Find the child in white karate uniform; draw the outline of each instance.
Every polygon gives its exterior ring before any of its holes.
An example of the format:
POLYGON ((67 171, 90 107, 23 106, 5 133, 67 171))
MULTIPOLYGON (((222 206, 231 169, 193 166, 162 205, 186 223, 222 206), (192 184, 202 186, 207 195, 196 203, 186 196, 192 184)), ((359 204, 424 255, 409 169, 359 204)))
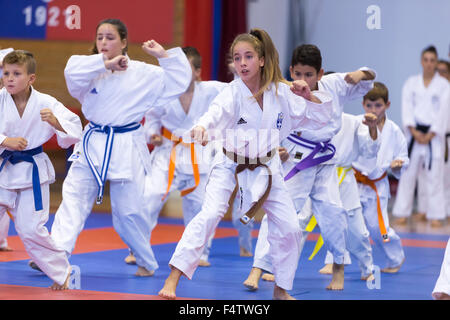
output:
POLYGON ((48 220, 49 210, 49 185, 55 181, 55 173, 52 163, 42 149, 43 144, 56 134, 58 143, 61 147, 66 148, 80 140, 82 128, 79 117, 67 109, 53 97, 39 92, 31 86, 35 80, 36 61, 31 53, 24 51, 12 51, 3 59, 3 78, 5 87, 0 92, 0 217, 6 216, 7 209, 11 214, 15 223, 16 230, 24 245, 26 251, 39 268, 54 281, 52 289, 56 290, 67 289, 70 272, 70 266, 64 251, 57 248, 45 225, 48 220))
POLYGON ((207 241, 228 208, 230 197, 236 187, 242 186, 244 211, 251 208, 242 219, 247 222, 257 210, 262 207, 268 216, 269 240, 273 261, 275 278, 274 299, 292 299, 286 290, 291 290, 298 261, 299 243, 301 235, 296 218, 295 208, 287 192, 281 172, 281 166, 277 152, 281 137, 286 137, 294 128, 304 128, 317 129, 327 124, 332 114, 331 98, 327 93, 317 92, 312 95, 306 82, 300 81, 293 84, 292 89, 284 83, 278 63, 278 54, 268 34, 261 29, 255 29, 246 34, 238 35, 231 46, 231 53, 239 79, 235 80, 216 97, 206 114, 201 117, 191 132, 192 139, 206 145, 209 136, 213 138, 226 133, 223 152, 217 154, 206 186, 205 199, 201 210, 187 226, 169 263, 172 271, 158 295, 171 300, 176 297, 175 291, 181 275, 191 279, 207 241), (207 131, 215 128, 215 133, 207 131))
MULTIPOLYGON (((368 68, 362 68, 356 71, 347 73, 335 73, 323 76, 321 51, 314 45, 305 44, 296 48, 292 55, 290 70, 292 79, 297 80, 305 80, 311 90, 320 89, 333 95, 333 117, 327 125, 319 130, 296 130, 291 133, 288 138, 282 141, 282 145, 290 155, 283 165, 283 170, 289 194, 293 200, 299 215, 306 201, 310 197, 315 215, 322 232, 324 243, 334 256, 333 279, 326 289, 337 290, 342 290, 344 283, 344 265, 345 241, 347 229, 347 218, 339 194, 338 179, 335 167, 336 160, 334 156, 335 148, 330 141, 337 133, 341 126, 342 113, 344 104, 349 100, 359 98, 369 91, 376 75, 374 71, 368 68)), ((270 263, 266 264, 268 251, 267 246, 265 220, 263 219, 255 251, 254 265, 248 277, 244 282, 245 286, 252 290, 257 288, 262 269, 269 271, 270 263)))
POLYGON ((431 46, 422 51, 421 60, 423 73, 409 78, 404 85, 402 92, 402 117, 403 127, 408 144, 408 151, 410 159, 410 165, 400 179, 393 209, 393 214, 396 218, 400 218, 401 223, 411 215, 413 203, 415 185, 419 170, 423 167, 424 179, 418 180, 425 182, 425 189, 427 197, 426 214, 433 227, 441 227, 443 221, 446 217, 443 174, 444 168, 445 139, 450 101, 450 83, 436 72, 437 60, 437 53, 435 48, 431 46))
MULTIPOLYGON (((190 62, 192 69, 192 78, 189 88, 179 98, 172 101, 167 105, 153 107, 146 113, 144 128, 147 141, 155 146, 151 154, 151 161, 152 169, 151 174, 146 176, 145 199, 145 209, 149 220, 151 233, 157 223, 158 215, 171 192, 179 190, 182 196, 182 207, 185 226, 187 225, 200 210, 204 199, 204 191, 210 166, 212 161, 210 148, 183 142, 181 137, 184 132, 190 129, 199 118, 207 111, 210 104, 220 91, 229 84, 223 82, 213 81, 201 81, 201 57, 197 49, 190 47, 184 47, 183 51, 190 62)), ((211 238, 209 244, 205 249, 200 262, 200 266, 209 266, 208 256, 211 243, 211 238)))
MULTIPOLYGON (((8 214, 4 214, 3 216, 0 216, 0 251, 12 251, 12 248, 8 246, 8 242, 7 239, 9 228, 10 222, 10 218, 8 214)), ((4 49, 0 50, 0 89, 4 88, 3 87, 2 74, 2 64, 3 58, 10 52, 14 50, 11 48, 6 48, 8 49, 4 49)))
POLYGON ((63 200, 57 211, 52 228, 52 236, 60 248, 70 254, 96 199, 101 204, 106 179, 110 181, 110 192, 113 226, 122 239, 135 255, 138 268, 136 276, 152 276, 157 266, 150 245, 150 233, 144 198, 145 176, 150 173, 150 156, 140 122, 151 105, 164 104, 185 92, 190 82, 192 73, 188 60, 180 47, 167 51, 154 40, 145 42, 142 47, 145 52, 158 58, 160 67, 129 59, 126 54, 128 37, 126 26, 119 19, 108 19, 100 22, 96 31, 96 45, 92 55, 75 55, 70 58, 65 69, 65 76, 69 92, 81 102, 83 115, 90 122, 85 128, 82 143, 77 144, 71 157, 73 161, 63 185, 63 200))
POLYGON ((364 218, 371 237, 375 244, 382 250, 387 261, 387 266, 380 271, 388 273, 397 273, 404 261, 405 257, 400 238, 389 224, 387 206, 390 195, 389 181, 387 175, 388 169, 398 179, 409 163, 407 152, 406 140, 400 128, 392 121, 387 118, 386 111, 390 105, 387 86, 379 82, 375 82, 374 87, 363 99, 363 106, 366 113, 370 112, 376 115, 378 124, 380 147, 376 158, 368 158, 361 154, 353 165, 358 186, 364 218))

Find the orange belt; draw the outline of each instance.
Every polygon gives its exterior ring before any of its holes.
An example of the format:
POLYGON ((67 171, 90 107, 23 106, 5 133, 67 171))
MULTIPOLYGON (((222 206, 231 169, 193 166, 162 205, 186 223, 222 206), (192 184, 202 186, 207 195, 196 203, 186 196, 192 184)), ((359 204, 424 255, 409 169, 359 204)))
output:
POLYGON ((381 235, 383 239, 383 242, 389 242, 390 240, 388 236, 384 221, 382 214, 381 206, 378 192, 375 183, 381 180, 387 176, 387 172, 383 172, 385 173, 380 177, 376 179, 370 179, 359 171, 355 169, 354 168, 356 181, 370 187, 375 191, 377 198, 377 207, 378 219, 380 230, 381 235))
POLYGON ((162 198, 163 201, 168 194, 174 177, 176 157, 176 146, 180 144, 186 147, 190 147, 191 159, 195 183, 195 186, 185 189, 181 191, 181 196, 185 196, 194 190, 199 184, 200 180, 200 176, 195 152, 194 143, 190 143, 188 144, 183 142, 182 138, 174 136, 171 132, 164 127, 162 127, 162 136, 167 139, 173 141, 173 145, 171 151, 169 166, 168 175, 168 184, 166 192, 162 198))

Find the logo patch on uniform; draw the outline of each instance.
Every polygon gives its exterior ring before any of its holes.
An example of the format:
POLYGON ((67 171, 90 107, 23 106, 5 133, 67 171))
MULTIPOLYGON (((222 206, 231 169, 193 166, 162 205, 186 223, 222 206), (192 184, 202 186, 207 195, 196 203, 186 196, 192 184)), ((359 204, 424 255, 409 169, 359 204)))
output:
POLYGON ((301 160, 303 155, 303 153, 297 151, 294 157, 296 159, 301 160))
POLYGON ((95 87, 89 92, 93 94, 98 94, 98 93, 95 87))
POLYGON ((72 162, 76 160, 80 157, 81 153, 80 151, 77 151, 75 152, 69 157, 67 161, 72 162))
POLYGON ((238 125, 241 124, 245 124, 248 122, 246 120, 241 117, 237 123, 238 125))
POLYGON ((277 129, 281 129, 282 125, 282 123, 284 116, 282 112, 280 112, 279 114, 278 112, 277 124, 276 122, 277 129))

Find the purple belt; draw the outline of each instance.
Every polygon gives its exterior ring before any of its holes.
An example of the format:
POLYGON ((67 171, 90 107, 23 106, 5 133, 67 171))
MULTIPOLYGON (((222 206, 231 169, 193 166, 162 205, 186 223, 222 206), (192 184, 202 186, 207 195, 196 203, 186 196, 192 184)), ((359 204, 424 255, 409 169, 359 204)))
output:
POLYGON ((291 134, 286 138, 290 141, 296 144, 313 150, 309 155, 294 166, 289 173, 285 176, 284 180, 287 181, 300 171, 327 161, 333 158, 335 154, 336 150, 335 146, 328 141, 324 142, 314 142, 300 137, 294 134, 291 134), (313 157, 318 153, 327 151, 327 150, 332 152, 326 155, 315 158, 313 157))

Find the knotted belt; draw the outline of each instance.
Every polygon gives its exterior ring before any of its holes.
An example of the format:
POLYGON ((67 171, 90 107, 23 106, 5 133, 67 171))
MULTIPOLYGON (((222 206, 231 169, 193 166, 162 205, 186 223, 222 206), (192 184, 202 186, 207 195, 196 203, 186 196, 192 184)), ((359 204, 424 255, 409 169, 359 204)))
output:
POLYGON ((261 197, 240 219, 243 224, 247 224, 254 217, 257 212, 262 206, 268 197, 271 189, 272 183, 272 173, 270 169, 266 164, 269 160, 271 160, 277 152, 277 149, 273 149, 267 153, 266 157, 259 157, 251 159, 237 154, 232 152, 228 152, 224 147, 223 151, 227 157, 233 161, 238 164, 235 170, 235 178, 236 184, 235 188, 232 193, 229 200, 229 206, 232 207, 239 187, 238 179, 237 175, 247 169, 252 171, 259 167, 263 167, 267 170, 268 176, 268 183, 265 191, 261 197))
POLYGON ((324 142, 314 142, 300 137, 294 134, 290 134, 287 139, 292 142, 296 144, 313 150, 308 156, 303 159, 292 168, 285 177, 284 180, 287 181, 300 171, 319 164, 327 161, 333 158, 335 154, 336 150, 335 146, 328 141, 324 142), (317 153, 328 151, 332 153, 314 158, 317 153))
POLYGON ((162 198, 162 202, 166 198, 170 190, 171 185, 173 180, 176 164, 176 146, 180 144, 185 147, 190 147, 191 160, 194 177, 195 182, 195 186, 185 189, 180 192, 182 197, 195 190, 195 189, 199 184, 200 180, 200 176, 199 172, 198 165, 196 158, 194 143, 187 143, 183 142, 182 138, 173 135, 169 130, 162 126, 162 136, 174 142, 171 151, 168 173, 168 184, 166 192, 162 198))
POLYGON ((39 211, 43 209, 41 189, 40 185, 39 172, 38 168, 33 156, 43 152, 42 146, 33 149, 22 151, 13 151, 5 150, 0 156, 3 160, 0 166, 0 172, 8 161, 14 165, 21 162, 28 162, 32 164, 32 181, 35 210, 39 211))
MULTIPOLYGON (((431 126, 427 125, 423 125, 417 124, 415 128, 417 130, 425 134, 428 133, 429 130, 431 126)), ((412 136, 408 146, 408 157, 410 158, 414 144, 415 140, 413 136, 412 136)), ((431 169, 432 159, 432 147, 431 140, 428 144, 430 152, 430 155, 428 167, 429 171, 431 169)))
POLYGON ((95 123, 91 121, 89 125, 90 127, 86 133, 83 138, 83 148, 86 159, 96 181, 99 188, 97 196, 96 203, 99 204, 102 202, 103 198, 104 189, 106 181, 107 173, 112 152, 114 137, 115 133, 124 133, 136 130, 140 127, 140 123, 131 123, 127 125, 123 126, 108 126, 106 125, 102 126, 95 123), (107 134, 107 137, 105 146, 105 150, 101 172, 98 172, 96 168, 89 155, 88 148, 88 143, 91 136, 94 132, 98 132, 107 134))
POLYGON ((380 200, 377 188, 375 183, 383 179, 387 176, 387 172, 383 172, 385 173, 377 179, 370 179, 359 171, 355 169, 354 169, 356 181, 370 187, 375 191, 377 198, 377 208, 378 220, 380 229, 381 237, 382 235, 383 242, 389 242, 390 240, 388 236, 384 221, 382 214, 382 212, 380 200))

